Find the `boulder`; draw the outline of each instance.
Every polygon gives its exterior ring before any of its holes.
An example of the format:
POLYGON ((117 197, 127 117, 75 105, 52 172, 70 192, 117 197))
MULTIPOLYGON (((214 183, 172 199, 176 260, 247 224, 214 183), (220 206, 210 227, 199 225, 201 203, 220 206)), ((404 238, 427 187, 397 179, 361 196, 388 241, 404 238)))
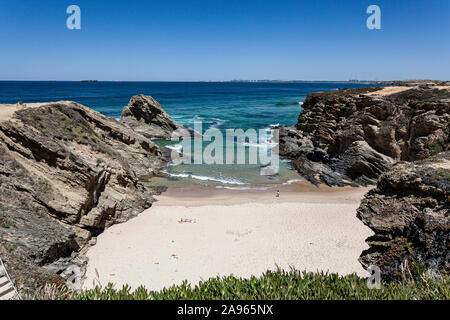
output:
POLYGON ((131 98, 128 105, 123 109, 120 121, 142 135, 150 139, 164 139, 169 140, 173 132, 178 129, 186 129, 185 127, 176 123, 172 119, 164 110, 158 102, 150 96, 140 95, 136 95, 131 98))
POLYGON ((360 261, 365 268, 374 265, 380 268, 382 277, 387 280, 395 279, 405 275, 416 275, 426 271, 435 274, 448 274, 450 270, 450 256, 449 252, 450 234, 450 152, 444 152, 428 159, 414 162, 400 162, 379 177, 376 187, 366 194, 357 211, 357 217, 376 233, 366 240, 370 247, 361 254, 360 261))

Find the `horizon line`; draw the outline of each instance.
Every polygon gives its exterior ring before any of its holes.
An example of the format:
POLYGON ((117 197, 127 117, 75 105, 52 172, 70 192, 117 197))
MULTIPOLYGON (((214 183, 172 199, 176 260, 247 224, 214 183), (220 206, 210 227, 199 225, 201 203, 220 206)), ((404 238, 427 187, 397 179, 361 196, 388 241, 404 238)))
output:
POLYGON ((45 80, 20 80, 0 79, 0 82, 89 82, 93 83, 98 82, 161 82, 193 82, 191 83, 200 82, 325 82, 348 83, 346 82, 355 83, 377 82, 398 81, 448 81, 450 80, 435 79, 411 78, 409 79, 400 79, 378 80, 361 80, 357 79, 343 80, 311 80, 289 79, 243 79, 221 80, 103 80, 91 79, 69 80, 55 80, 51 79, 45 80))

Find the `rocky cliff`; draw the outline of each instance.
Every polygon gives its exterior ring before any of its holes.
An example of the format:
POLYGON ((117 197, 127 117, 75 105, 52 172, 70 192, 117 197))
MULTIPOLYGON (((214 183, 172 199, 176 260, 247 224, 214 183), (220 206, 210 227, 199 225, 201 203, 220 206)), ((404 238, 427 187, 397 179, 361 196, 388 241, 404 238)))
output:
MULTIPOLYGON (((14 266, 11 272, 20 278, 20 272, 31 275, 38 266, 47 265, 61 258, 70 256, 88 241, 112 224, 126 221, 152 205, 153 198, 142 182, 157 174, 163 166, 164 160, 158 147, 148 139, 121 123, 77 103, 63 101, 55 103, 19 105, 1 105, 0 113, 0 253, 4 259, 14 266)), ((43 277, 43 272, 38 270, 36 278, 43 277)), ((52 271, 59 273, 64 272, 53 267, 52 271)))
POLYGON ((293 167, 314 184, 321 182, 331 185, 361 185, 374 184, 380 174, 386 171, 397 161, 412 161, 426 158, 448 149, 450 126, 450 117, 449 113, 450 99, 449 86, 430 84, 429 85, 392 87, 374 87, 309 94, 302 105, 303 109, 299 115, 298 122, 294 127, 280 127, 280 154, 291 159, 293 167))
POLYGON ((450 256, 449 252, 450 236, 450 152, 444 152, 428 159, 409 163, 405 162, 399 163, 380 176, 376 188, 371 190, 364 198, 357 212, 357 217, 375 232, 375 235, 367 239, 370 248, 361 254, 360 261, 366 267, 373 265, 378 266, 381 270, 383 278, 389 280, 400 277, 403 273, 417 275, 424 271, 450 274, 450 256))
POLYGON ((167 114, 158 102, 150 96, 140 95, 136 95, 131 98, 128 105, 123 110, 120 121, 134 130, 148 138, 163 139, 170 139, 173 132, 178 129, 188 129, 183 126, 173 121, 171 117, 167 114))

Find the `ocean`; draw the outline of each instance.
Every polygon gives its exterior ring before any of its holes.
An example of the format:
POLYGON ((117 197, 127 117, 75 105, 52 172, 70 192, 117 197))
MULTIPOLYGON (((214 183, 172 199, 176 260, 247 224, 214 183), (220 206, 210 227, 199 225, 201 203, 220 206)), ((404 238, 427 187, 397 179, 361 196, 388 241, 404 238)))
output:
MULTIPOLYGON (((211 128, 216 128, 223 132, 227 129, 263 129, 270 132, 272 127, 278 125, 294 125, 301 110, 301 104, 309 92, 330 91, 346 88, 354 88, 368 86, 364 84, 346 83, 266 82, 74 82, 32 81, 0 81, 0 103, 35 102, 45 102, 63 100, 73 100, 100 112, 106 116, 119 119, 123 108, 132 96, 138 94, 152 95, 175 121, 192 128, 195 122, 202 122, 203 132, 211 128)), ((167 175, 167 179, 157 179, 154 184, 175 185, 194 184, 233 189, 264 188, 273 184, 288 184, 303 178, 290 168, 289 161, 280 158, 280 166, 278 171, 271 174, 261 174, 263 165, 260 161, 256 163, 202 164, 181 164, 171 163, 165 171, 167 175)), ((274 144, 268 139, 266 144, 255 146, 269 149, 274 144)), ((179 150, 180 144, 170 143, 172 149, 179 150)), ((245 147, 247 157, 251 146, 248 142, 245 147)), ((198 152, 202 153, 209 143, 203 143, 203 148, 198 152)), ((168 144, 163 141, 154 141, 158 144, 168 144)))

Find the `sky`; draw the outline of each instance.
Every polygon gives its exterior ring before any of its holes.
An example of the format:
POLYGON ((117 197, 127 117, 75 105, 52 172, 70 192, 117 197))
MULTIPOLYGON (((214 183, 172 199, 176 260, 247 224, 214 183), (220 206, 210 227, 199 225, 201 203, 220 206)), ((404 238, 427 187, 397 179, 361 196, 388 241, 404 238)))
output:
POLYGON ((0 0, 0 80, 79 80, 83 79, 137 81, 204 81, 244 79, 349 80, 387 80, 420 78, 450 80, 450 0, 297 0, 293 1, 239 0, 146 0, 109 1, 63 0, 0 0), (68 6, 75 4, 81 8, 81 30, 69 30, 66 25, 68 6), (379 5, 381 12, 381 30, 369 30, 366 25, 368 5, 379 5))

